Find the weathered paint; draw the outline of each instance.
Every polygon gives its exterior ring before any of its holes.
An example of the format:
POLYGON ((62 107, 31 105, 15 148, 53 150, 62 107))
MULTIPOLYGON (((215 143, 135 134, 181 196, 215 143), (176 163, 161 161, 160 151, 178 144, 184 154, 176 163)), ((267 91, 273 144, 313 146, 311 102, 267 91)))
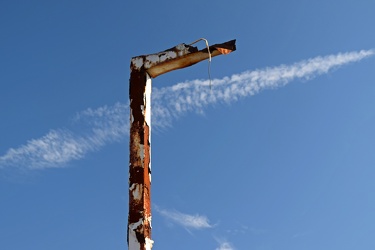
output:
POLYGON ((144 185, 140 184, 133 183, 131 187, 130 188, 131 193, 132 191, 132 195, 135 200, 140 200, 142 197, 142 190, 143 192, 142 188, 143 186, 144 185))
MULTIPOLYGON (((209 58, 209 54, 207 48, 199 50, 195 46, 187 45, 183 43, 159 53, 139 56, 132 58, 131 63, 134 69, 139 70, 146 70, 149 75, 153 78, 173 70, 182 68, 187 67, 209 58)), ((223 54, 227 54, 231 52, 236 50, 235 40, 233 40, 220 44, 216 44, 209 47, 210 52, 212 57, 223 54)))
POLYGON ((155 54, 143 55, 131 58, 131 64, 133 68, 133 70, 147 70, 161 63, 171 61, 179 57, 195 52, 199 51, 198 50, 197 48, 189 45, 183 44, 179 44, 179 45, 161 52, 155 54))
POLYGON ((234 40, 225 43, 213 45, 208 48, 198 51, 198 49, 190 45, 181 44, 159 53, 149 55, 145 55, 132 58, 130 68, 131 68, 129 89, 130 107, 130 147, 129 170, 129 201, 128 232, 127 237, 129 250, 151 250, 154 242, 151 238, 151 128, 151 77, 156 77, 160 75, 176 69, 187 67, 201 61, 217 55, 230 53, 236 49, 234 40))
POLYGON ((141 248, 141 244, 138 239, 138 234, 137 236, 136 231, 142 224, 142 219, 141 219, 137 222, 133 223, 129 225, 128 226, 128 242, 129 250, 134 249, 144 249, 142 248, 141 248))
POLYGON ((156 63, 152 64, 148 67, 145 68, 150 76, 154 78, 160 75, 174 70, 183 68, 188 67, 208 58, 217 56, 223 54, 227 54, 231 52, 236 50, 235 41, 236 40, 232 40, 225 43, 220 44, 216 44, 209 47, 210 53, 208 53, 208 49, 206 48, 198 51, 198 49, 189 45, 182 44, 175 47, 174 51, 179 55, 173 58, 168 58, 164 60, 161 60, 162 57, 158 56, 160 60, 156 63), (185 48, 190 48, 188 49, 182 49, 180 54, 178 51, 178 47, 185 48))
POLYGON ((146 238, 145 241, 146 242, 145 245, 145 249, 147 250, 151 250, 151 249, 153 245, 154 241, 148 238, 146 238))
POLYGON ((142 67, 138 70, 139 60, 132 60, 131 65, 130 91, 129 95, 130 99, 130 142, 129 187, 129 205, 128 228, 128 240, 129 250, 151 250, 152 245, 151 234, 151 209, 150 200, 151 182, 150 177, 151 173, 150 148, 151 139, 150 135, 151 101, 151 79, 147 74, 142 67))

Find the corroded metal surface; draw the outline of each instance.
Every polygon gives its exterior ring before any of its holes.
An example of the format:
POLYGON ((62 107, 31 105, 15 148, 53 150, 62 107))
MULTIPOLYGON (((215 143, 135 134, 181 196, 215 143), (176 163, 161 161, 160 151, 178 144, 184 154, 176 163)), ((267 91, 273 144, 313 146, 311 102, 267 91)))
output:
MULTIPOLYGON (((143 68, 153 78, 165 73, 178 69, 184 68, 195 64, 201 61, 209 58, 209 54, 207 48, 200 50, 195 47, 188 45, 184 44, 180 44, 172 48, 159 53, 134 57, 132 59, 132 63, 136 69, 143 68)), ((209 47, 211 53, 211 57, 223 54, 227 54, 231 52, 236 50, 235 40, 233 40, 220 44, 216 44, 209 47)))
POLYGON ((190 45, 181 44, 159 53, 134 57, 131 60, 130 70, 131 70, 129 87, 130 109, 130 142, 129 175, 129 201, 128 232, 127 237, 129 250, 151 250, 153 243, 151 239, 151 77, 155 77, 173 70, 187 67, 206 59, 222 54, 227 54, 237 49, 234 40, 225 43, 213 45, 206 49, 200 50, 190 45))
POLYGON ((151 234, 151 207, 150 203, 151 187, 151 156, 150 152, 151 134, 151 102, 151 80, 143 70, 131 70, 131 80, 129 98, 130 96, 130 153, 129 176, 129 204, 128 227, 128 241, 129 249, 151 250, 152 245, 151 234))

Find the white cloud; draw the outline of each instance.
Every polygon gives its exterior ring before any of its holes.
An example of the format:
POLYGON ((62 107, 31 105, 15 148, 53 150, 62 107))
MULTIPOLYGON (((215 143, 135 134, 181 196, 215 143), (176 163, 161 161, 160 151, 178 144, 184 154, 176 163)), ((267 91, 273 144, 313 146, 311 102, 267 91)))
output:
POLYGON ((88 149, 94 146, 87 143, 81 138, 74 137, 69 131, 59 130, 52 130, 44 136, 38 139, 34 139, 29 141, 24 145, 16 149, 9 149, 7 153, 4 156, 0 157, 0 163, 5 163, 11 165, 28 165, 29 167, 34 169, 48 167, 55 167, 72 160, 81 158, 88 149))
POLYGON ((195 215, 186 214, 176 211, 167 210, 156 207, 156 211, 164 217, 171 221, 172 222, 178 224, 182 226, 186 229, 200 229, 211 228, 214 226, 209 223, 209 219, 205 216, 197 214, 195 215))
POLYGON ((0 167, 9 166, 24 167, 30 169, 41 169, 59 167, 65 166, 69 161, 76 160, 83 158, 89 152, 95 151, 99 149, 103 146, 114 141, 120 140, 129 133, 129 124, 125 118, 128 111, 127 106, 122 104, 116 104, 111 107, 102 107, 96 110, 89 109, 78 114, 75 120, 78 122, 83 120, 83 124, 88 128, 84 132, 78 135, 66 129, 62 130, 52 130, 42 137, 38 139, 32 139, 25 144, 15 149, 10 148, 5 155, 0 156, 0 167))
POLYGON ((159 126, 168 126, 172 120, 189 111, 202 112, 206 106, 222 102, 229 103, 245 97, 254 95, 265 89, 272 89, 284 86, 294 80, 299 79, 311 79, 317 76, 327 73, 331 70, 348 63, 359 61, 367 57, 374 55, 375 50, 362 50, 357 52, 340 53, 336 55, 331 55, 323 57, 317 57, 295 63, 291 65, 282 65, 275 67, 262 69, 251 71, 247 71, 227 77, 212 80, 212 90, 209 86, 209 80, 194 80, 176 84, 176 85, 153 90, 153 96, 154 100, 153 109, 154 125, 159 126))
MULTIPOLYGON (((153 101, 152 120, 153 128, 165 128, 171 125, 172 121, 187 112, 202 112, 206 106, 222 102, 230 103, 244 97, 254 95, 265 89, 271 89, 281 87, 297 79, 311 79, 319 75, 327 73, 331 70, 348 63, 359 61, 374 54, 375 50, 363 50, 356 52, 340 53, 338 54, 304 60, 291 65, 284 65, 251 71, 247 71, 220 79, 213 79, 211 90, 209 80, 195 80, 179 83, 173 86, 153 90, 153 101)), ((81 159, 88 153, 99 149, 109 143, 123 139, 128 135, 129 127, 129 118, 128 105, 118 103, 113 106, 106 106, 95 109, 88 109, 78 114, 75 120, 84 127, 83 132, 74 133, 69 130, 52 130, 39 139, 33 139, 17 148, 10 148, 0 159, 0 169, 7 166, 24 167, 31 169, 40 169, 66 166, 69 161, 81 159)))
POLYGON ((217 240, 219 244, 219 246, 214 250, 235 250, 234 246, 229 242, 225 240, 217 240))

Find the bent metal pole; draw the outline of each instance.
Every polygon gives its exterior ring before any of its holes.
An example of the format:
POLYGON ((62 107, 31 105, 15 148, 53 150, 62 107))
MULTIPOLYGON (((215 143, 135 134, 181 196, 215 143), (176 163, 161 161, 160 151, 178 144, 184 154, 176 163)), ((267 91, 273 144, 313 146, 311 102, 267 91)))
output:
POLYGON ((182 44, 176 46, 170 49, 154 54, 138 56, 131 59, 130 70, 129 95, 130 101, 130 130, 129 185, 129 211, 128 218, 127 239, 129 250, 151 250, 153 243, 151 239, 151 136, 151 79, 170 71, 190 66, 208 58, 223 54, 227 54, 236 50, 235 39, 221 44, 216 44, 204 49, 200 50, 190 45, 182 44))

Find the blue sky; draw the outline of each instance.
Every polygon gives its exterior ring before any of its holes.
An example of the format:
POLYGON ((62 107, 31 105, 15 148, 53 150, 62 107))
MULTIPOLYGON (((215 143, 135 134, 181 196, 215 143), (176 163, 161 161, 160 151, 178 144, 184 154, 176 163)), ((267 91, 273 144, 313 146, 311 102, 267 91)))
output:
POLYGON ((159 2, 93 1, 2 1, 0 7, 0 248, 9 250, 46 249, 127 249, 126 235, 128 200, 128 87, 130 58, 134 56, 158 52, 181 43, 190 43, 203 36, 212 44, 237 39, 237 52, 213 58, 211 66, 212 92, 209 86, 206 61, 188 68, 168 73, 153 80, 152 188, 154 249, 270 250, 275 249, 301 250, 326 249, 374 249, 375 169, 375 107, 375 67, 374 1, 222 1, 159 2))

